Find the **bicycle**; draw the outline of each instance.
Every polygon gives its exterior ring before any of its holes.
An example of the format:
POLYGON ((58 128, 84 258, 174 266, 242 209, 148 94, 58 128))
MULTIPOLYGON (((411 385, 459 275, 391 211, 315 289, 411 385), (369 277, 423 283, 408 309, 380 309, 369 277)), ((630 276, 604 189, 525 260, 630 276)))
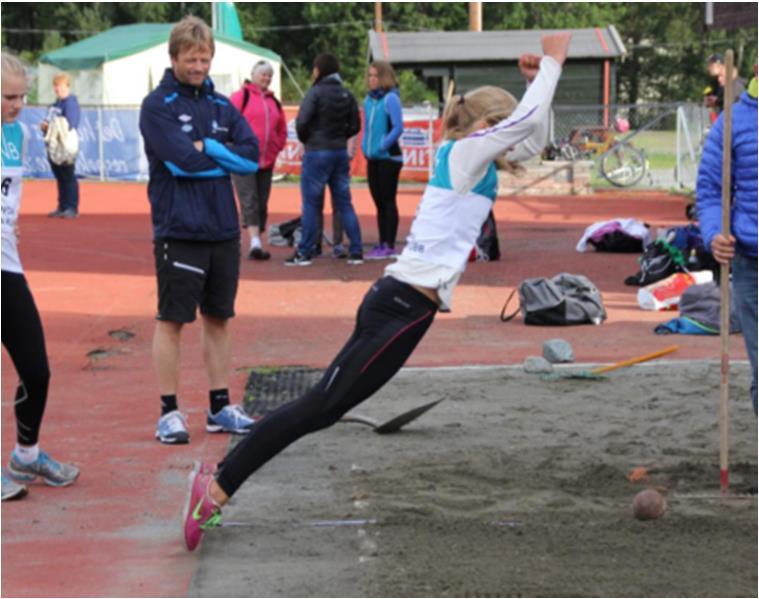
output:
POLYGON ((600 156, 600 172, 605 179, 617 187, 628 187, 636 184, 644 177, 648 169, 648 162, 643 151, 636 148, 628 142, 616 140, 616 133, 628 130, 630 126, 625 119, 617 118, 613 128, 598 126, 585 126, 572 129, 568 138, 551 144, 546 154, 547 159, 560 159, 572 161, 580 159, 595 159, 600 156))

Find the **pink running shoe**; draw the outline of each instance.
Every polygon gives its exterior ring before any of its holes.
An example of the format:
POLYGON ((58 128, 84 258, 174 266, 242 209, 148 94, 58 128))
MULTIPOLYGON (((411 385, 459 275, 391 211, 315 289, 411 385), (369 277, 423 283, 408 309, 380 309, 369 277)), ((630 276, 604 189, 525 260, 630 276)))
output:
POLYGON ((189 492, 183 515, 183 531, 186 548, 191 552, 197 548, 205 531, 221 524, 221 508, 208 496, 208 488, 214 476, 211 472, 215 469, 213 465, 196 462, 192 472, 189 477, 189 492))

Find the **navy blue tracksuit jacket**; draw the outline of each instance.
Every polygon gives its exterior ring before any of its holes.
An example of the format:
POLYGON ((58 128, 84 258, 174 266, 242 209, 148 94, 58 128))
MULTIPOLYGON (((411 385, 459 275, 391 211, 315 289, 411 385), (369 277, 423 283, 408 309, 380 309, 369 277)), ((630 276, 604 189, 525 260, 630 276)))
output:
POLYGON ((199 88, 180 83, 175 77, 171 69, 167 69, 159 86, 144 99, 141 107, 139 124, 149 164, 148 194, 151 205, 154 239, 176 239, 206 241, 222 241, 240 237, 240 227, 235 199, 229 173, 250 174, 258 169, 258 142, 249 125, 227 98, 215 92, 210 78, 199 88), (201 139, 205 145, 202 153, 192 143, 201 139))

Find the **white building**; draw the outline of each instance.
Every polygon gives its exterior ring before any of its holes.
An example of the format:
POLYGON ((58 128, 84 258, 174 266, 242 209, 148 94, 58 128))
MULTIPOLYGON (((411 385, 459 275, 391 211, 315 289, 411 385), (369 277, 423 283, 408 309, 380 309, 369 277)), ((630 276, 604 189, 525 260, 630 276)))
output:
MULTIPOLYGON (((81 105, 130 106, 140 105, 144 97, 157 86, 170 62, 168 51, 168 40, 173 24, 135 24, 116 27, 41 56, 38 72, 38 103, 51 104, 56 100, 51 80, 58 73, 64 71, 71 77, 71 88, 81 105)), ((272 51, 214 31, 215 53, 210 73, 217 91, 228 96, 239 88, 250 75, 251 68, 258 60, 266 60, 271 63, 274 73, 270 89, 281 98, 281 57, 272 51)))

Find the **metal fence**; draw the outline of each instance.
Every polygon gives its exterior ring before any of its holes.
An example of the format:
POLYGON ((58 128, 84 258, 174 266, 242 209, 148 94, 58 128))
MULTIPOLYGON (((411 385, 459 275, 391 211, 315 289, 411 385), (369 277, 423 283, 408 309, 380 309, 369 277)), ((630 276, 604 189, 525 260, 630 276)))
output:
POLYGON ((551 138, 555 147, 578 146, 591 135, 605 133, 604 140, 609 144, 588 143, 578 152, 565 151, 560 158, 579 159, 590 159, 594 161, 593 186, 612 186, 611 182, 603 176, 604 158, 615 151, 605 145, 624 144, 644 159, 643 175, 634 186, 662 189, 694 189, 701 149, 710 124, 708 111, 701 105, 693 103, 659 103, 657 104, 574 106, 553 106, 551 126, 551 138))

